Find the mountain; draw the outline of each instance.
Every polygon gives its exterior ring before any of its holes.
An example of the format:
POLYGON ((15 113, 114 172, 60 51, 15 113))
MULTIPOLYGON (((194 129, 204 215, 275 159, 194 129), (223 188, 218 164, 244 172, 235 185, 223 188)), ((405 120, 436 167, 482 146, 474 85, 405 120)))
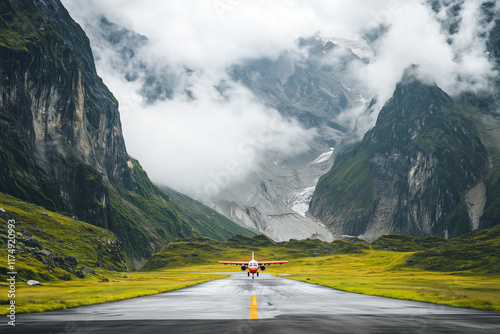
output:
MULTIPOLYGON (((364 90, 356 86, 345 65, 350 61, 363 61, 349 49, 317 36, 306 39, 302 38, 297 41, 300 52, 294 51, 285 52, 274 59, 266 58, 248 59, 229 67, 227 71, 231 80, 248 88, 259 102, 278 111, 284 118, 297 120, 305 129, 313 129, 319 135, 303 153, 282 157, 272 154, 264 157, 258 167, 251 171, 247 177, 223 189, 214 196, 194 191, 189 195, 232 220, 253 231, 264 233, 277 241, 315 237, 327 240, 333 240, 332 233, 319 222, 305 213, 308 200, 319 177, 328 171, 331 166, 332 148, 342 141, 349 129, 337 119, 339 114, 347 108, 363 103, 364 90)), ((181 75, 167 64, 147 63, 143 56, 149 39, 124 28, 103 17, 92 17, 84 27, 97 42, 96 53, 104 53, 113 59, 111 66, 127 80, 140 85, 139 93, 148 104, 174 98, 173 91, 180 91, 193 98, 178 81, 182 83, 182 77, 197 74, 196 70, 183 69, 181 75)), ((217 87, 223 99, 225 86, 222 81, 217 87)), ((257 142, 264 147, 266 142, 257 142)))
POLYGON ((235 235, 243 235, 249 237, 255 235, 255 233, 235 223, 231 220, 214 210, 188 196, 168 187, 163 187, 160 188, 169 195, 170 200, 179 212, 190 221, 197 223, 197 228, 205 236, 213 238, 217 240, 224 240, 235 235))
POLYGON ((348 47, 334 43, 328 39, 317 36, 309 38, 300 38, 297 42, 300 55, 293 51, 284 52, 275 59, 266 58, 248 59, 230 67, 228 72, 232 79, 248 88, 262 103, 280 112, 282 116, 297 120, 304 128, 316 130, 317 136, 305 152, 281 159, 275 156, 268 157, 244 180, 225 189, 208 199, 204 199, 229 218, 243 225, 261 232, 278 241, 295 239, 318 238, 327 241, 333 240, 334 236, 321 222, 307 213, 307 207, 318 178, 331 168, 333 148, 339 144, 350 130, 338 117, 343 111, 364 103, 365 91, 351 76, 346 65, 354 61, 363 61, 348 47))
POLYGON ((336 234, 362 235, 370 240, 386 233, 402 233, 416 236, 435 235, 446 237, 457 236, 478 228, 479 221, 474 227, 468 212, 470 190, 476 187, 484 189, 483 181, 491 168, 491 155, 483 144, 477 130, 477 124, 468 118, 472 115, 479 117, 478 111, 471 106, 457 102, 435 85, 423 82, 417 77, 418 68, 414 67, 407 70, 403 78, 398 84, 391 99, 386 103, 380 112, 375 127, 366 133, 362 141, 351 146, 338 156, 332 169, 319 180, 310 207, 311 213, 322 220, 336 234))
POLYGON ((336 146, 349 130, 337 117, 343 111, 357 102, 363 102, 364 90, 356 86, 348 70, 348 64, 354 61, 362 61, 351 49, 335 44, 328 39, 317 36, 306 38, 299 38, 297 42, 299 50, 304 54, 300 56, 293 51, 285 52, 275 59, 265 58, 246 60, 238 64, 233 65, 228 71, 233 80, 241 83, 250 89, 261 101, 277 110, 284 116, 296 119, 305 127, 318 129, 321 140, 326 142, 330 147, 336 146))
MULTIPOLYGON (((210 174, 219 191, 215 195, 192 191, 189 195, 244 227, 266 234, 276 241, 294 239, 315 238, 330 241, 344 234, 353 234, 373 238, 388 232, 409 233, 415 235, 435 234, 449 237, 496 224, 500 213, 498 146, 498 88, 494 94, 474 91, 451 97, 434 85, 419 80, 409 71, 399 84, 392 99, 387 102, 375 128, 359 143, 355 143, 374 122, 383 101, 369 100, 372 95, 351 69, 377 61, 376 48, 390 29, 381 26, 374 35, 348 36, 347 32, 329 38, 319 34, 309 38, 298 38, 296 48, 271 57, 241 59, 227 68, 227 77, 212 84, 220 94, 217 98, 226 99, 225 88, 240 84, 250 91, 258 102, 278 111, 285 119, 291 119, 318 135, 302 153, 282 156, 268 152, 262 154, 252 170, 225 188, 224 171, 210 174), (354 117, 365 104, 366 108, 355 123, 354 117)), ((85 28, 93 40, 97 57, 110 57, 105 63, 135 86, 147 105, 182 96, 182 101, 194 102, 196 95, 187 81, 203 74, 201 69, 190 69, 145 57, 155 48, 146 37, 121 27, 103 16, 85 18, 85 28)), ((463 2, 455 4, 442 0, 428 0, 428 4, 451 47, 460 30, 462 18, 466 9, 463 2)), ((477 37, 482 40, 489 32, 488 49, 491 59, 498 59, 500 32, 494 1, 483 1, 478 21, 482 25, 477 37)), ((170 201, 189 220, 196 216, 179 207, 190 203, 170 192, 170 201)), ((457 78, 465 86, 467 78, 457 78)), ((204 208, 199 216, 206 216, 204 208)), ((257 142, 262 147, 269 143, 257 142)))
MULTIPOLYGON (((130 268, 138 267, 155 252, 174 239, 203 234, 198 228, 205 227, 199 220, 191 220, 182 215, 171 202, 169 196, 153 184, 138 162, 127 154, 121 127, 118 103, 96 72, 92 51, 86 34, 70 16, 59 0, 36 1, 32 0, 10 0, 0 3, 0 191, 51 210, 65 213, 93 225, 112 230, 121 241, 130 268)), ((209 234, 216 238, 228 237, 227 232, 209 234)))

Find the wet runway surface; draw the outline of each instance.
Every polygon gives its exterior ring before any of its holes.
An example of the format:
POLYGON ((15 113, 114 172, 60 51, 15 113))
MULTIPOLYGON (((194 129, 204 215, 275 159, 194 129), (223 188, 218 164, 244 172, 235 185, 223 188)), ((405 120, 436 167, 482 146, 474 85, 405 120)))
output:
POLYGON ((439 305, 348 293, 316 285, 275 277, 270 274, 262 274, 253 280, 244 273, 238 272, 229 278, 208 282, 188 288, 155 295, 66 310, 34 314, 18 315, 15 328, 7 328, 3 322, 0 331, 18 333, 300 333, 500 333, 500 313, 449 307, 439 305))

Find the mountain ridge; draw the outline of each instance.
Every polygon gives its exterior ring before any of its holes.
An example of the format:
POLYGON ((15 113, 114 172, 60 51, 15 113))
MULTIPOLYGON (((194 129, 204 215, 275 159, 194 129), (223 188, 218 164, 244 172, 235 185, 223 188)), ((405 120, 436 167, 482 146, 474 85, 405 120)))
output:
MULTIPOLYGON (((128 155, 122 133, 118 102, 97 74, 89 39, 81 28, 72 18, 59 0, 36 1, 30 0, 10 0, 1 2, 0 39, 0 123, 0 190, 23 200, 43 206, 50 210, 62 212, 93 225, 111 230, 121 240, 129 268, 138 268, 154 253, 171 240, 203 234, 200 230, 204 225, 197 220, 190 220, 182 215, 170 201, 169 197, 151 182, 139 163, 128 155)), ((221 237, 217 232, 210 236, 221 237)))
POLYGON ((469 120, 463 115, 461 109, 466 107, 456 102, 437 86, 423 83, 411 73, 417 69, 413 68, 407 71, 395 90, 393 96, 381 110, 375 127, 366 133, 362 141, 351 146, 338 156, 332 169, 320 179, 310 206, 311 213, 329 225, 331 229, 341 234, 364 235, 370 239, 386 233, 403 233, 416 236, 433 235, 448 237, 460 235, 468 231, 468 215, 463 195, 486 176, 491 167, 490 156, 469 120))

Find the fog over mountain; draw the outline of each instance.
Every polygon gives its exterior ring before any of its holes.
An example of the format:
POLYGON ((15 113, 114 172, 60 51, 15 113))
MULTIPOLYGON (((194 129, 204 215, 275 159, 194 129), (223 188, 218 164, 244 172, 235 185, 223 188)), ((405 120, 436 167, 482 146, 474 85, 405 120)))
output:
MULTIPOLYGON (((228 78, 226 71, 228 67, 243 60, 267 57, 274 58, 286 51, 297 51, 297 38, 318 34, 325 38, 338 36, 367 43, 373 52, 370 62, 361 67, 358 61, 352 71, 353 77, 368 85, 370 94, 367 99, 379 95, 379 109, 392 92, 404 69, 413 64, 420 64, 427 79, 435 82, 447 92, 455 93, 472 84, 478 89, 487 87, 487 77, 495 74, 485 52, 484 38, 480 33, 489 27, 478 28, 480 1, 474 0, 464 1, 461 22, 464 27, 450 39, 450 31, 440 23, 453 5, 443 6, 438 14, 433 13, 429 5, 420 1, 292 1, 271 4, 267 1, 144 1, 139 3, 123 0, 87 1, 63 0, 64 5, 90 36, 100 74, 120 102, 125 136, 129 151, 142 161, 150 175, 157 181, 179 188, 204 186, 210 179, 208 173, 225 169, 227 163, 234 160, 241 165, 249 160, 238 152, 238 146, 267 127, 277 146, 272 148, 281 154, 296 153, 305 148, 296 142, 306 143, 314 137, 314 131, 305 130, 292 121, 282 118, 253 97, 251 92, 228 78), (124 28, 148 37, 135 55, 148 70, 158 71, 157 76, 170 76, 170 99, 147 102, 142 89, 145 77, 129 82, 124 75, 137 63, 116 62, 115 50, 107 48, 107 43, 103 42, 97 26, 102 16, 124 28), (222 97, 217 88, 222 81, 229 87, 222 97), (271 130, 269 124, 274 124, 282 130, 271 130), (186 69, 196 71, 192 75, 186 69)), ((348 110, 338 118, 350 125, 362 108, 358 106, 353 110, 348 110)), ((260 156, 269 151, 269 147, 255 147, 256 156, 251 165, 258 164, 260 156)), ((361 128, 363 132, 373 126, 377 114, 372 114, 361 128)))
MULTIPOLYGON (((269 220, 276 214, 292 214, 299 220, 302 213, 293 213, 317 179, 331 167, 332 159, 314 172, 309 168, 318 157, 340 143, 347 135, 359 139, 375 125, 379 111, 392 95, 406 68, 416 64, 421 81, 436 84, 453 97, 464 91, 487 92, 498 72, 486 49, 486 43, 494 22, 486 20, 484 11, 485 1, 475 0, 451 1, 444 0, 374 1, 351 0, 321 1, 290 0, 285 2, 255 1, 167 1, 151 0, 136 2, 125 0, 62 0, 72 17, 81 24, 91 41, 98 72, 120 103, 121 120, 128 151, 141 162, 154 181, 197 196, 240 223, 266 232, 266 222, 258 223, 259 219, 269 220), (284 186, 271 195, 266 180, 277 182, 280 173, 294 177, 282 179, 284 186), (273 213, 257 205, 266 200, 283 204, 283 209, 273 213), (249 188, 248 183, 265 185, 263 193, 249 201, 256 190, 249 188), (322 104, 306 106, 307 93, 322 104), (318 115, 316 110, 330 105, 330 114, 318 115), (328 78, 325 82, 318 73, 327 68, 328 78), (244 212, 237 215, 232 201, 244 212), (260 213, 253 217, 249 209, 255 209, 260 213), (238 199, 242 191, 248 197, 238 199), (273 170, 277 166, 284 171, 273 170)), ((324 232, 314 231, 304 237, 324 232)))

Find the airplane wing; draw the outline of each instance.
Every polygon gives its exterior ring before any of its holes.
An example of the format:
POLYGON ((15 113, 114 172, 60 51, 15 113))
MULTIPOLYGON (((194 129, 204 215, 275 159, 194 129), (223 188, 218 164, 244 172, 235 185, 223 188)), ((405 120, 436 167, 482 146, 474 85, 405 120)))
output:
POLYGON ((248 261, 244 262, 240 261, 241 262, 227 261, 219 261, 219 263, 224 264, 242 265, 248 265, 248 261))
POLYGON ((262 262, 259 262, 259 265, 263 265, 278 264, 284 264, 289 262, 287 261, 266 261, 262 262))

